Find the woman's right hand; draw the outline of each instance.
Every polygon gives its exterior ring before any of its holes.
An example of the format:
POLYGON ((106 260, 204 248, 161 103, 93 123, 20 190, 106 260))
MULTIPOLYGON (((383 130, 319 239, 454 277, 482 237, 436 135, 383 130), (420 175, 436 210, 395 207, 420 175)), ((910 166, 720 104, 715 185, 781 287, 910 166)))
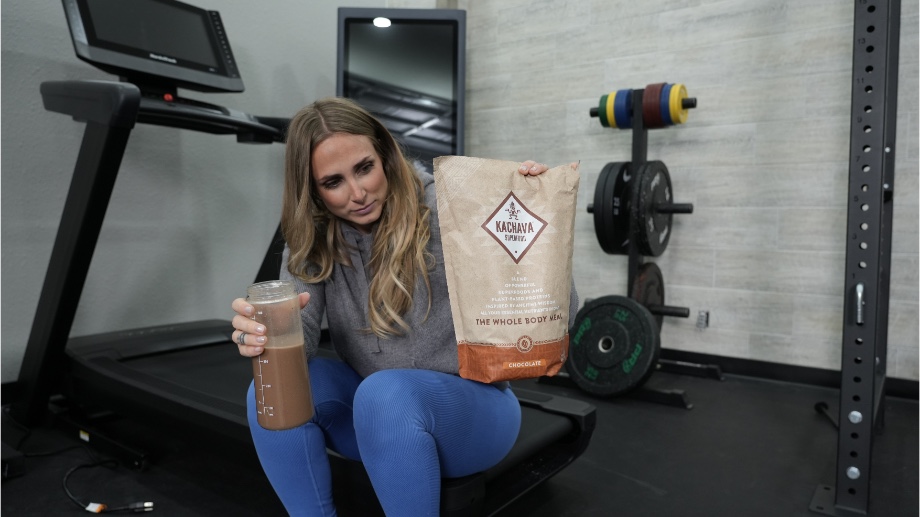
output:
MULTIPOLYGON (((237 313, 232 320, 232 324, 235 330, 232 335, 232 339, 237 345, 241 355, 247 357, 255 357, 262 353, 267 340, 265 326, 252 319, 254 308, 243 298, 236 298, 231 305, 232 309, 237 313), (243 333, 243 340, 241 345, 240 338, 243 333)), ((306 306, 310 297, 309 293, 299 293, 299 299, 301 310, 306 306)))

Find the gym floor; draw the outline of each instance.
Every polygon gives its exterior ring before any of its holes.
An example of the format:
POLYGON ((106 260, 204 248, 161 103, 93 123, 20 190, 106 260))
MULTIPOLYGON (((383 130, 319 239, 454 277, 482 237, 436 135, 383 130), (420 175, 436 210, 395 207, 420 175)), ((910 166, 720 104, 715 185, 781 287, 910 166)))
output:
MULTIPOLYGON (((731 375, 718 380, 657 371, 647 386, 667 390, 683 390, 693 409, 678 408, 626 397, 599 400, 571 387, 524 381, 515 385, 589 401, 597 407, 597 427, 588 450, 569 467, 499 513, 505 517, 622 516, 815 516, 808 508, 818 485, 835 485, 837 432, 831 419, 815 410, 816 403, 826 402, 835 415, 838 395, 835 389, 731 375)), ((82 469, 71 474, 67 486, 77 499, 116 506, 139 501, 153 501, 157 514, 173 516, 280 515, 284 513, 250 451, 222 452, 183 440, 183 429, 140 429, 128 421, 114 424, 157 446, 149 468, 140 472, 125 467, 82 469)), ((62 489, 62 478, 73 467, 89 460, 78 439, 50 426, 38 428, 26 436, 4 413, 3 440, 9 444, 23 443, 20 450, 38 452, 77 447, 54 455, 25 457, 22 475, 2 481, 2 514, 7 515, 62 515, 80 511, 62 489)), ((918 400, 888 397, 885 402, 885 428, 873 441, 869 516, 918 516, 918 400)))

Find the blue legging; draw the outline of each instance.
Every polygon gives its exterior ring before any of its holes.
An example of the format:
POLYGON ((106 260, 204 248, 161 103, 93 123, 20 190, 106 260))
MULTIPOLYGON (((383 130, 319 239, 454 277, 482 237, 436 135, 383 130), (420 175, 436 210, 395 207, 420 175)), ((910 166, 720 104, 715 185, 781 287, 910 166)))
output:
POLYGON ((335 516, 327 447, 348 458, 363 462, 382 507, 388 516, 437 516, 439 511, 441 478, 464 476, 490 468, 506 455, 516 440, 520 425, 520 405, 510 388, 499 390, 493 386, 438 372, 406 369, 379 371, 363 379, 352 369, 340 361, 314 357, 309 364, 315 415, 307 424, 290 430, 270 431, 261 427, 256 420, 254 389, 251 384, 247 397, 249 427, 263 469, 286 509, 292 515, 335 516))

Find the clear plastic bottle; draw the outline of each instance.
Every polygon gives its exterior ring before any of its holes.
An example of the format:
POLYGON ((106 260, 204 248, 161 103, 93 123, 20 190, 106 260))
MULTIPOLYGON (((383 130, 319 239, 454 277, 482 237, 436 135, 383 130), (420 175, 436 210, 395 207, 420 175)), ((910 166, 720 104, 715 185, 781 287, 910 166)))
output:
POLYGON ((254 308, 252 319, 264 325, 267 339, 263 353, 252 359, 258 422, 264 429, 275 430, 290 429, 304 424, 312 417, 314 412, 305 351, 298 296, 292 282, 277 280, 252 284, 247 291, 247 300, 254 308))

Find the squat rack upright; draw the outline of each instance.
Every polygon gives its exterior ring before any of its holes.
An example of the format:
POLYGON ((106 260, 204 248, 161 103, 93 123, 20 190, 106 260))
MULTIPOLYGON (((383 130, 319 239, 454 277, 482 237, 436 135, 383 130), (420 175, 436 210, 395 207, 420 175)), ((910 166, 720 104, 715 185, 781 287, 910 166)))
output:
POLYGON ((886 382, 887 345, 897 110, 900 0, 855 0, 853 56, 846 260, 837 457, 835 486, 818 485, 810 506, 811 511, 837 516, 868 514, 873 437, 883 429, 886 382))

